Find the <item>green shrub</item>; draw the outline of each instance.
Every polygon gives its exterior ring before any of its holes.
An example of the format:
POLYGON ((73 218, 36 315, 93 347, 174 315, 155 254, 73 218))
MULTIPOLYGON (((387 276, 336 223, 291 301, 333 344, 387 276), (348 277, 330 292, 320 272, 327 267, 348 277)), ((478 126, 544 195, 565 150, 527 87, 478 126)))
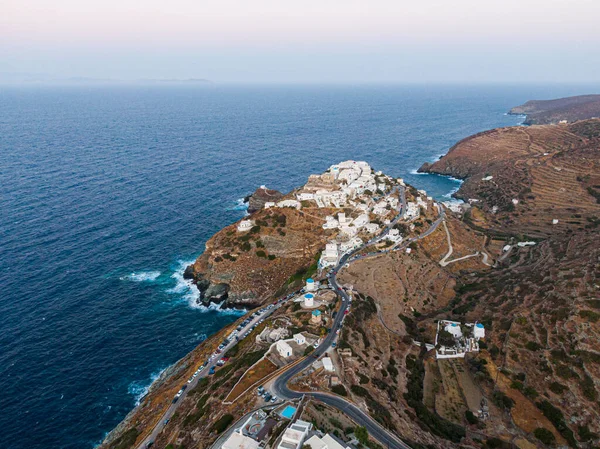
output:
POLYGON ((468 422, 473 425, 478 423, 479 421, 477 417, 469 410, 468 409, 465 413, 465 416, 468 422))
POLYGON ((541 349, 541 345, 540 345, 536 342, 532 341, 528 341, 525 346, 528 350, 532 351, 536 351, 540 349, 541 349))
POLYGON ((269 255, 268 256, 268 260, 275 260, 276 258, 276 256, 271 254, 269 255))
POLYGON ((562 384, 561 384, 558 382, 552 382, 549 387, 550 391, 551 391, 556 394, 560 395, 569 388, 562 384))
POLYGON ((225 414, 214 423, 212 427, 212 431, 215 431, 220 434, 221 433, 227 429, 233 421, 234 420, 234 416, 230 414, 225 414))
POLYGON ((514 405, 515 404, 513 400, 505 394, 502 392, 498 390, 496 390, 492 395, 492 402, 501 408, 511 409, 514 405))
POLYGON ((267 256, 265 252, 266 251, 261 250, 257 250, 259 251, 256 251, 256 256, 262 258, 266 258, 267 256))
POLYGON ((341 396, 347 396, 347 392, 344 386, 340 384, 341 385, 336 385, 331 388, 331 390, 332 392, 341 396))
POLYGON ((541 427, 534 429, 534 436, 543 443, 547 445, 551 445, 555 443, 555 438, 551 431, 545 428, 541 427))
POLYGON ((369 392, 364 388, 358 385, 352 385, 350 388, 351 392, 357 395, 362 397, 366 397, 369 396, 369 392))
POLYGON ((131 428, 122 434, 112 445, 112 449, 128 449, 133 446, 139 434, 138 428, 131 428))
POLYGON ((571 429, 567 425, 564 419, 564 417, 561 411, 546 400, 539 402, 536 405, 555 427, 558 431, 568 442, 570 446, 577 448, 578 446, 573 433, 571 429))

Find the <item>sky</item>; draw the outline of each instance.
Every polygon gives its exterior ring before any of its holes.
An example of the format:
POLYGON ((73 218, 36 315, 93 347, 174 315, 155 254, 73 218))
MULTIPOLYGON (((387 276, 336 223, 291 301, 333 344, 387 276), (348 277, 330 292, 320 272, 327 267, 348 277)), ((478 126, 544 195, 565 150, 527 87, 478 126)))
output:
POLYGON ((502 82, 600 82, 600 0, 592 0, 191 0, 0 0, 0 78, 43 77, 59 79, 77 77, 124 80, 203 78, 219 83, 319 83, 462 82, 477 83, 502 82))

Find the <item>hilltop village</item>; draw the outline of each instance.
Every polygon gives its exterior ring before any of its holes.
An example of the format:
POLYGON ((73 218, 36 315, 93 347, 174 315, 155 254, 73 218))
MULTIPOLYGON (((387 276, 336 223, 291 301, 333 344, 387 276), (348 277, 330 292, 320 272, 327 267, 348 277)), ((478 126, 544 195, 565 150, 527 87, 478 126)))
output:
POLYGON ((486 132, 459 143, 444 158, 424 169, 465 179, 458 194, 465 202, 442 203, 398 179, 377 171, 362 161, 344 161, 310 177, 306 184, 284 195, 262 187, 250 216, 223 229, 208 241, 204 254, 186 270, 186 277, 200 289, 202 303, 215 302, 224 307, 245 307, 247 314, 207 340, 163 374, 137 408, 104 442, 102 448, 319 449, 395 449, 599 447, 600 413, 597 406, 600 377, 597 348, 600 343, 598 281, 600 206, 596 186, 600 185, 600 119, 580 122, 486 132), (578 195, 568 202, 568 190, 578 195))

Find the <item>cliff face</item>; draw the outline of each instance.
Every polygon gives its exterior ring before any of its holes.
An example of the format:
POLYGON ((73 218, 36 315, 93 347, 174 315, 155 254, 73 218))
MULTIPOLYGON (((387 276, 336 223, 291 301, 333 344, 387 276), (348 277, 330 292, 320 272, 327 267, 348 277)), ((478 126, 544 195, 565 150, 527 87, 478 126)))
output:
POLYGON ((579 120, 583 120, 595 117, 600 117, 600 95, 584 95, 551 100, 531 100, 520 106, 515 107, 510 110, 510 114, 521 115, 527 115, 527 119, 524 123, 529 125, 536 124, 553 124, 565 120, 568 122, 573 122, 579 120))
POLYGON ((251 231, 239 232, 235 223, 218 232, 207 242, 205 251, 195 262, 186 269, 185 277, 194 280, 201 293, 201 301, 205 303, 226 301, 227 307, 255 307, 274 295, 296 273, 316 263, 316 259, 326 244, 326 232, 322 227, 327 210, 311 209, 310 214, 290 208, 277 208, 257 211, 249 217, 255 224, 251 231))
POLYGON ((488 213, 484 227, 505 233, 524 234, 535 237, 546 237, 573 225, 583 227, 600 214, 600 205, 597 199, 600 193, 600 119, 595 119, 564 125, 552 125, 495 129, 465 139, 451 148, 448 154, 432 164, 425 164, 419 171, 452 176, 465 180, 456 196, 477 206, 488 213))

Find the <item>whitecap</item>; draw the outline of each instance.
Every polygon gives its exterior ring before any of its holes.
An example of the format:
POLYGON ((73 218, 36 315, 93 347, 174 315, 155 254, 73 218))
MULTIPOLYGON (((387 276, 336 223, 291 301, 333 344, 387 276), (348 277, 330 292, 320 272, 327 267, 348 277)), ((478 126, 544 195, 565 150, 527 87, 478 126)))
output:
POLYGON ((191 308, 202 311, 218 311, 224 314, 240 315, 246 313, 246 309, 235 309, 223 308, 224 302, 219 304, 215 303, 210 303, 208 306, 203 304, 199 301, 200 297, 200 292, 194 283, 190 280, 184 279, 183 275, 186 267, 195 262, 194 260, 188 261, 178 260, 175 270, 171 277, 175 281, 175 285, 167 290, 168 293, 175 294, 188 303, 191 308))
POLYGON ((143 398, 147 395, 150 388, 153 382, 157 380, 165 370, 167 368, 163 368, 151 374, 149 381, 135 381, 131 383, 128 387, 128 393, 134 396, 135 402, 135 406, 138 406, 143 398))
POLYGON ((150 282, 154 281, 161 275, 161 271, 143 271, 139 272, 134 272, 128 275, 124 276, 119 279, 123 280, 128 280, 136 282, 150 282))
POLYGON ((235 205, 227 208, 227 210, 242 211, 247 211, 249 205, 247 202, 243 202, 245 198, 240 198, 236 200, 235 205))

